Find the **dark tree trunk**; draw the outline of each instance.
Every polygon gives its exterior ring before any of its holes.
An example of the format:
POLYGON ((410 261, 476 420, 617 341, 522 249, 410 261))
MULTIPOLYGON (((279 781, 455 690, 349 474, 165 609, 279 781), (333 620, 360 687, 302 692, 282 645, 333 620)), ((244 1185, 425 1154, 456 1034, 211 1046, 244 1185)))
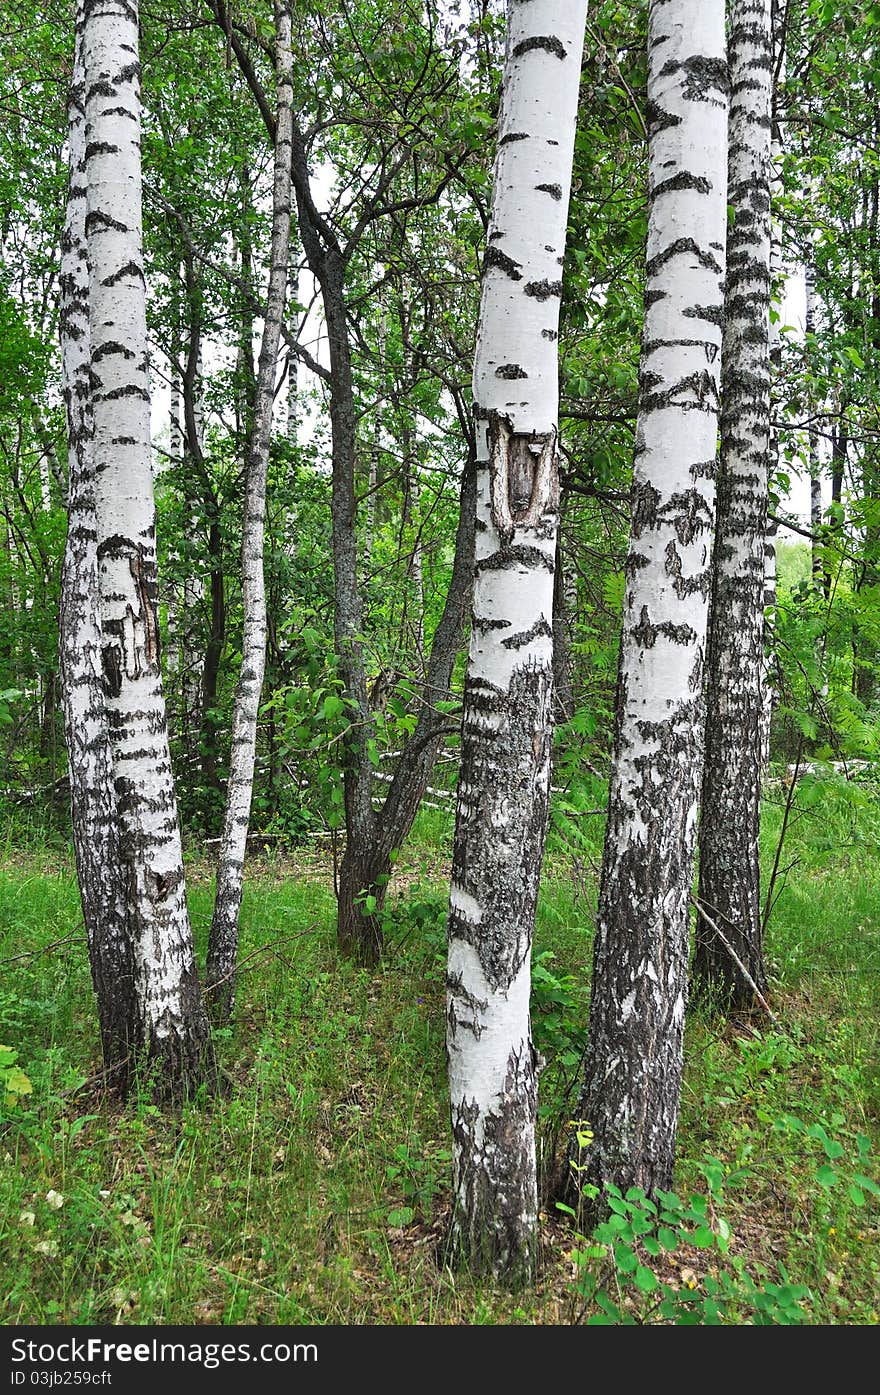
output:
POLYGON ((770 465, 770 178, 771 65, 770 0, 732 0, 729 45, 732 84, 728 200, 735 216, 728 232, 724 338, 722 352, 721 448, 707 674, 705 759, 700 816, 699 903, 706 914, 698 916, 693 971, 695 986, 725 1009, 750 1007, 755 993, 724 941, 728 942, 758 989, 764 993, 759 841, 762 750, 765 549, 770 465))

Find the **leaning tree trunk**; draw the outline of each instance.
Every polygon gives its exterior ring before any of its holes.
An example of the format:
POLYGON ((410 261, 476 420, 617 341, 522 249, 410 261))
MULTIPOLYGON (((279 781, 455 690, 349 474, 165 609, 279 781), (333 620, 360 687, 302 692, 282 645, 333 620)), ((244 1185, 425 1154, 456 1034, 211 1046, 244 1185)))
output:
POLYGON ((254 424, 251 436, 247 473, 242 550, 242 600, 244 619, 241 669, 234 702, 230 770, 218 868, 216 897, 208 948, 207 977, 213 1012, 220 1021, 227 1021, 234 1007, 240 911, 243 887, 243 870, 253 789, 258 713, 265 670, 266 648, 266 604, 264 566, 266 487, 278 353, 288 274, 291 210, 292 84, 291 20, 289 0, 275 0, 277 107, 274 174, 273 221, 270 275, 257 381, 254 424))
POLYGON ((640 1186, 649 1194, 672 1183, 680 1092, 687 983, 689 913, 702 747, 702 700, 714 506, 719 369, 724 305, 728 81, 723 0, 652 0, 649 15, 648 94, 649 150, 649 229, 639 405, 613 759, 595 944, 587 1059, 577 1116, 595 1137, 583 1158, 573 1143, 571 1162, 585 1169, 570 1178, 571 1187, 640 1186))
POLYGON ((450 902, 447 980, 447 1041, 454 1155, 450 1254, 456 1263, 511 1283, 530 1278, 536 1262, 537 1204, 535 1137, 537 1074, 529 1012, 531 945, 550 794, 553 587, 558 521, 558 321, 586 7, 585 0, 511 0, 491 222, 485 259, 473 381, 478 473, 476 557, 471 639, 467 670, 450 902))
POLYGON ((85 37, 87 213, 86 228, 90 275, 90 374, 92 387, 103 676, 134 961, 140 1038, 159 1093, 177 1097, 204 1078, 208 1052, 208 1028, 195 969, 159 660, 155 518, 151 461, 145 282, 142 259, 138 20, 136 0, 101 0, 86 10, 85 37))
POLYGON ((86 247, 85 94, 82 44, 84 0, 78 0, 73 77, 69 105, 69 191, 62 253, 60 330, 68 444, 68 532, 61 576, 59 657, 70 776, 73 837, 79 885, 101 1035, 104 1066, 109 1084, 125 1094, 138 1041, 132 948, 130 939, 106 708, 101 680, 101 640, 92 435, 93 429, 89 375, 89 279, 86 247))
POLYGON ((722 364, 721 447, 707 679, 705 760, 699 832, 699 908, 693 969, 695 986, 726 1009, 748 1007, 764 986, 759 847, 762 756, 765 554, 770 458, 770 147, 772 60, 770 0, 733 0, 730 10, 729 55, 731 88, 728 202, 734 213, 727 244, 727 277, 722 364))

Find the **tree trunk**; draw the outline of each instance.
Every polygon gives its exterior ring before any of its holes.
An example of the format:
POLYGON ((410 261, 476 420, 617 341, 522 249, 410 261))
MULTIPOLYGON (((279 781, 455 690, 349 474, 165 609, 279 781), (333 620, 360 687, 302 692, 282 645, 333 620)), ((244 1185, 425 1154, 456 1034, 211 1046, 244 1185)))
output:
POLYGON ((270 276, 256 390, 255 415, 247 467, 242 550, 242 602, 244 615, 241 670, 233 709, 231 758, 226 807, 219 857, 216 896, 208 949, 207 978, 214 1013, 220 1021, 228 1020, 234 1007, 240 906, 243 888, 243 871, 253 787, 258 715, 266 660, 266 608, 264 558, 266 487, 280 333, 287 285, 291 211, 292 84, 291 20, 289 0, 275 0, 277 107, 270 276))
POLYGON ((188 342, 187 356, 181 383, 183 404, 186 505, 192 506, 194 519, 199 507, 208 526, 207 548, 209 573, 210 619, 200 678, 196 678, 197 658, 193 615, 201 598, 203 583, 188 569, 184 584, 184 632, 181 646, 183 671, 182 700, 186 729, 199 732, 198 744, 203 788, 220 796, 221 782, 217 767, 219 740, 217 705, 226 622, 222 532, 220 503, 204 456, 204 424, 202 400, 201 290, 190 251, 184 253, 188 342))
POLYGON ((87 216, 86 228, 90 275, 90 366, 93 402, 97 537, 102 635, 102 667, 133 950, 140 1037, 160 1094, 177 1097, 205 1078, 208 1053, 208 1027, 195 970, 159 661, 155 519, 151 465, 145 281, 142 260, 138 20, 136 0, 104 0, 86 13, 85 32, 87 216))
MULTIPOLYGON (((770 471, 775 472, 779 463, 779 427, 774 423, 782 407, 776 385, 780 378, 782 362, 781 312, 784 295, 785 270, 779 205, 784 195, 783 162, 784 153, 782 129, 778 114, 780 95, 786 69, 786 30, 787 6, 783 14, 782 0, 771 0, 772 71, 771 76, 771 153, 770 157, 771 227, 770 257, 771 305, 769 336, 769 350, 771 385, 770 471)), ((778 522, 768 517, 764 546, 764 655, 762 675, 763 697, 760 734, 761 774, 769 768, 772 719, 778 697, 777 684, 779 670, 775 652, 775 616, 777 601, 777 546, 778 522)))
MULTIPOLYGON (((727 277, 722 364, 721 450, 708 655, 705 760, 699 832, 700 863, 699 901, 733 947, 760 992, 765 990, 762 944, 759 837, 762 753, 765 551, 770 467, 770 143, 772 63, 770 0, 733 0, 730 10, 729 54, 731 89, 728 202, 734 211, 727 242, 727 277)), ((707 920, 697 916, 694 985, 728 1009, 752 1005, 755 991, 707 920)))
POLYGON ((672 1183, 680 1092, 688 962, 688 926, 702 746, 702 699, 714 510, 719 369, 724 305, 728 81, 723 0, 650 0, 648 53, 649 217, 645 306, 631 520, 611 783, 596 932, 586 1071, 577 1115, 595 1134, 584 1158, 573 1145, 571 1162, 586 1169, 570 1179, 576 1194, 583 1179, 600 1190, 606 1182, 653 1192, 672 1183))
POLYGON ((573 680, 572 658, 566 590, 565 563, 561 529, 557 541, 554 581, 553 612, 553 652, 555 720, 561 723, 569 721, 575 713, 573 680))
POLYGON ((537 1202, 535 1143, 537 1056, 532 1043, 529 1005, 532 937, 549 804, 552 727, 552 643, 553 587, 558 521, 558 322, 586 6, 583 0, 561 6, 551 0, 510 1, 491 221, 484 267, 473 383, 477 444, 477 527, 472 628, 466 679, 448 933, 447 1036, 453 1145, 453 1206, 448 1246, 453 1262, 511 1283, 529 1280, 536 1264, 537 1202))
POLYGON ((120 851, 117 807, 100 661, 102 649, 100 625, 91 396, 89 381, 89 280, 86 248, 85 95, 83 56, 84 0, 77 4, 74 68, 69 104, 69 191, 62 254, 60 331, 68 445, 68 530, 61 577, 59 658, 70 775, 73 843, 108 1083, 125 1095, 138 1045, 138 1024, 134 988, 134 970, 125 893, 126 880, 120 851))
MULTIPOLYGON (((825 566, 821 533, 823 512, 817 430, 811 426, 809 433, 810 522, 812 535, 811 556, 813 582, 817 589, 823 587, 825 566)), ((805 330, 807 345, 807 362, 814 355, 816 330, 816 270, 812 249, 808 249, 805 271, 806 310, 805 319, 805 330)), ((809 409, 811 413, 816 409, 817 403, 809 401, 809 409)))

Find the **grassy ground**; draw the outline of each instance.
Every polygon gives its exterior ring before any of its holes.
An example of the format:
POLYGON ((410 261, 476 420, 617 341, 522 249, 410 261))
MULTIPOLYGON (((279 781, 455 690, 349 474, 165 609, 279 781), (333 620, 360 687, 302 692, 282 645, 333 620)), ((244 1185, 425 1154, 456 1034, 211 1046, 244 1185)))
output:
MULTIPOLYGON (((442 817, 422 822, 393 889, 387 962, 372 976, 336 959, 329 866, 321 854, 254 859, 243 909, 243 969, 236 1023, 217 1045, 232 1087, 224 1098, 196 1102, 172 1118, 143 1101, 112 1111, 94 1089, 96 1032, 74 880, 64 848, 7 846, 0 867, 0 1039, 15 1051, 34 1088, 0 1122, 0 1286, 6 1323, 458 1323, 609 1321, 877 1322, 880 1303, 877 1178, 880 988, 880 811, 875 800, 805 781, 789 824, 768 939, 776 1031, 757 1019, 726 1025, 704 1014, 689 1021, 677 1186, 681 1207, 671 1197, 658 1243, 639 1199, 620 1202, 617 1231, 589 1244, 548 1201, 542 1223, 543 1261, 536 1293, 511 1295, 455 1277, 436 1262, 448 1199, 449 1148, 443 1034, 444 827, 442 817)), ((545 1168, 571 1119, 583 1028, 601 817, 562 821, 550 847, 537 942, 540 965, 536 982, 536 1032, 550 1063, 543 1079, 541 1134, 545 1168)), ((195 858, 189 876, 192 913, 202 951, 210 913, 212 884, 205 865, 195 858)), ((765 811, 764 852, 769 874, 783 813, 772 797, 765 811)))

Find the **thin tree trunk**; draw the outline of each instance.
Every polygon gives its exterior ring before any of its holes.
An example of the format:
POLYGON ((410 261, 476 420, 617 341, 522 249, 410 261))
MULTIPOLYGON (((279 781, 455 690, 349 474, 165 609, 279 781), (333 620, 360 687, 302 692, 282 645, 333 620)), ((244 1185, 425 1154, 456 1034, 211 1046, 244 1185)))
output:
POLYGON ((201 292, 191 253, 184 252, 188 341, 187 356, 181 381, 184 427, 185 486, 187 506, 192 506, 194 519, 199 507, 208 526, 207 544, 210 600, 210 619, 200 678, 196 678, 197 660, 193 615, 201 599, 203 583, 188 570, 184 584, 185 623, 181 648, 183 672, 182 699, 186 729, 198 733, 202 783, 206 790, 220 793, 221 785, 218 769, 218 697, 220 673, 225 640, 225 586, 223 568, 223 539, 220 504, 207 467, 204 452, 204 423, 202 399, 201 292), (200 496, 193 490, 197 482, 200 496))
POLYGON ((208 949, 207 978, 214 1013, 221 1022, 229 1019, 235 999, 239 920, 243 886, 243 870, 253 788, 258 714, 266 661, 266 604, 264 566, 266 487, 280 333, 287 285, 291 212, 292 86, 291 20, 289 0, 275 0, 277 107, 270 275, 256 389, 255 416, 247 468, 242 550, 242 599, 244 619, 241 668, 233 709, 231 758, 225 817, 219 856, 216 896, 208 949))
MULTIPOLYGON (((780 379, 782 362, 781 310, 785 273, 782 236, 783 232, 779 207, 784 194, 783 165, 784 148, 779 108, 786 69, 786 30, 787 6, 783 10, 784 0, 771 0, 771 34, 772 42, 771 109, 772 113, 770 169, 771 221, 770 265, 771 295, 778 293, 778 305, 771 304, 769 343, 771 386, 770 471, 775 472, 779 463, 779 428, 774 423, 781 410, 781 403, 776 385, 780 379)), ((777 521, 768 517, 764 546, 764 655, 762 675, 763 696, 760 739, 762 774, 769 768, 772 719, 778 696, 777 687, 778 665, 775 654, 775 617, 777 601, 777 521)))
POLYGON ((701 762, 704 670, 715 488, 718 393, 725 273, 728 77, 723 0, 650 0, 648 53, 649 215, 647 273, 632 507, 612 770, 595 942, 587 1059, 577 1118, 588 1123, 595 1137, 584 1158, 573 1143, 571 1162, 586 1168, 570 1179, 575 1194, 583 1180, 601 1190, 606 1182, 653 1192, 672 1183, 679 1106, 687 984, 689 911, 701 762))
POLYGON ((78 878, 108 1083, 125 1094, 138 1046, 138 1023, 134 987, 134 965, 125 892, 126 878, 120 851, 117 804, 101 670, 102 641, 100 627, 92 416, 90 387, 89 280, 86 245, 85 94, 83 55, 84 0, 78 0, 73 77, 69 103, 69 191, 62 253, 60 330, 68 444, 68 529, 61 579, 59 656, 70 775, 72 828, 78 878))
POLYGON ((378 349, 380 384, 376 400, 372 443, 369 453, 369 461, 367 474, 366 515, 364 534, 364 552, 368 568, 372 557, 375 536, 377 513, 377 487, 379 480, 381 453, 381 427, 383 402, 381 391, 384 372, 385 349, 387 330, 387 310, 383 302, 380 311, 378 342, 378 349))
POLYGON ((529 1013, 531 947, 549 804, 552 725, 552 618, 558 508, 558 330, 560 297, 586 10, 585 0, 560 5, 553 0, 510 1, 491 223, 484 266, 473 383, 478 477, 475 576, 471 639, 465 691, 448 934, 447 1039, 453 1143, 453 1206, 448 1245, 454 1262, 513 1283, 529 1280, 536 1264, 537 1196, 535 1141, 537 1066, 529 1013))
MULTIPOLYGON (((357 572, 356 416, 345 292, 346 263, 370 222, 367 218, 344 251, 330 223, 319 212, 313 199, 304 136, 294 119, 292 171, 300 235, 308 266, 320 286, 327 330, 330 369, 321 373, 328 386, 332 449, 332 487, 331 516, 334 577, 334 648, 350 714, 350 725, 342 746, 346 843, 338 881, 337 935, 341 950, 369 964, 381 954, 382 934, 378 913, 385 887, 370 883, 387 865, 387 849, 398 848, 411 825, 445 721, 435 709, 424 708, 378 818, 373 807, 374 778, 369 745, 375 738, 375 724, 369 701, 362 640, 362 608, 357 572)), ((431 692, 448 687, 462 626, 462 599, 468 591, 468 579, 461 576, 462 567, 467 570, 473 514, 459 525, 452 585, 432 647, 427 683, 441 675, 431 692)), ((236 33, 224 0, 210 0, 210 7, 255 96, 269 136, 274 140, 275 120, 236 33)), ((469 464, 462 479, 462 506, 472 477, 469 464)))
POLYGON ((705 759, 699 831, 700 864, 699 901, 732 945, 749 975, 745 977, 706 917, 697 917, 694 985, 729 1009, 754 1003, 754 983, 764 993, 759 839, 762 758, 761 737, 763 704, 765 547, 769 490, 770 444, 770 149, 772 58, 770 0, 731 0, 728 50, 731 86, 728 202, 734 213, 727 240, 727 275, 722 366, 721 449, 708 654, 705 759))
MULTIPOLYGON (((812 539, 812 573, 814 584, 818 589, 824 583, 824 562, 821 532, 823 514, 817 431, 812 427, 808 432, 809 442, 810 516, 812 539)), ((806 307, 805 326, 808 361, 815 348, 816 324, 816 271, 812 248, 809 248, 805 268, 806 307)), ((816 404, 811 401, 810 409, 815 410, 816 404)))
POLYGON ((209 1044, 207 1022, 195 969, 160 671, 155 526, 151 461, 145 282, 142 259, 138 21, 136 0, 103 0, 86 11, 85 34, 87 215, 86 228, 90 273, 90 368, 93 398, 94 458, 102 636, 102 666, 134 959, 140 1035, 159 1093, 177 1097, 205 1078, 209 1044))
POLYGON ((553 649, 555 717, 558 722, 567 722, 574 714, 574 697, 571 648, 566 591, 565 559, 562 544, 562 533, 560 528, 557 543, 554 582, 553 613, 553 649))
POLYGON ((252 440, 257 387, 254 369, 253 346, 253 243, 251 223, 253 205, 250 169, 246 161, 239 169, 239 185, 242 202, 242 209, 238 245, 242 285, 250 292, 241 300, 239 338, 236 368, 236 416, 238 439, 246 449, 252 440))

